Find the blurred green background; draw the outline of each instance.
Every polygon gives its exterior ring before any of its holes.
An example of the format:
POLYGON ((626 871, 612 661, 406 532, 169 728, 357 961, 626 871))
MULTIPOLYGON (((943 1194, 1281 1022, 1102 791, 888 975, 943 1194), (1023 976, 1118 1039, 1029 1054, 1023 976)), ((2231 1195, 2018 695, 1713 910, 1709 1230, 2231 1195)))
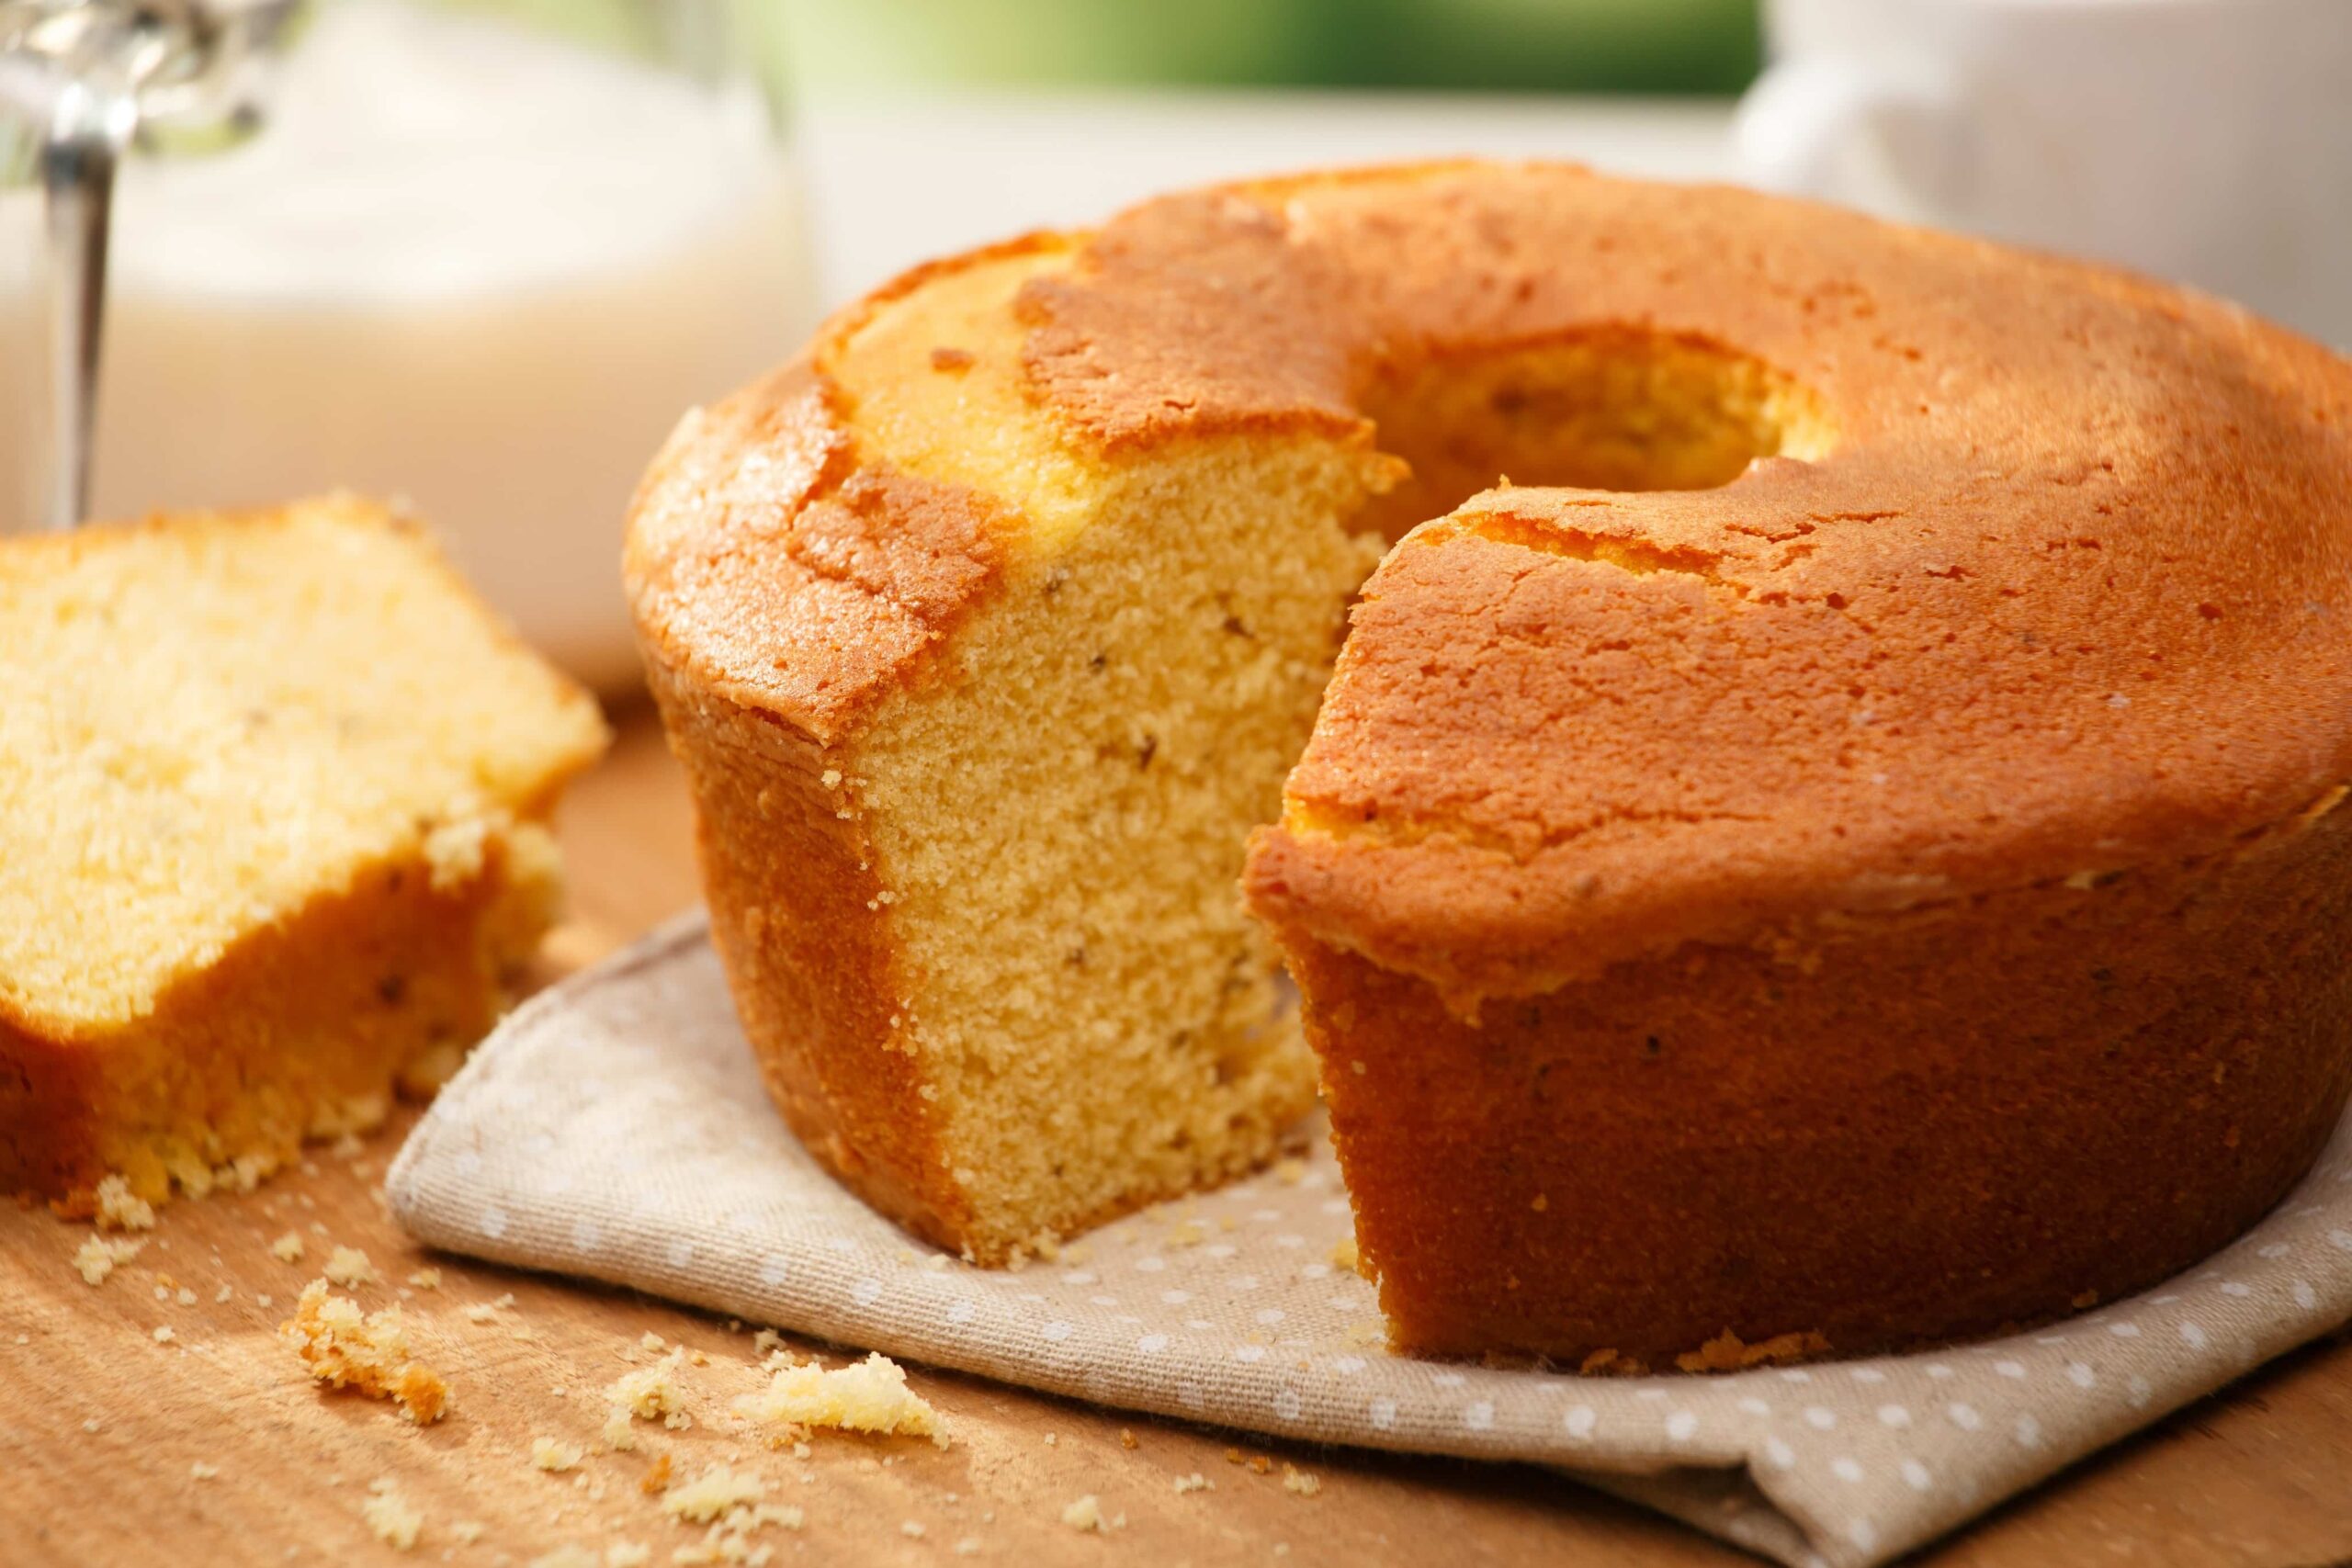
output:
POLYGON ((797 77, 819 90, 914 84, 1258 85, 1700 94, 1738 92, 1759 68, 1757 0, 754 0, 783 24, 797 77))

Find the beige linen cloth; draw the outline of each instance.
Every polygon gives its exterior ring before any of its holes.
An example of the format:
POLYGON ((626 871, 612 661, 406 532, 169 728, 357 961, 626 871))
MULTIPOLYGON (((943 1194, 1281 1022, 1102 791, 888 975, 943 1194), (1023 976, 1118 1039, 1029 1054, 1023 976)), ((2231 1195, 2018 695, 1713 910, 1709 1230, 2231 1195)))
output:
POLYGON ((1102 1403, 1294 1438, 1552 1465, 1757 1552, 1792 1563, 1871 1564, 1899 1554, 2352 1315, 2352 1134, 2340 1131, 2313 1175, 2252 1234, 2183 1278, 2043 1332, 1933 1353, 1709 1377, 1600 1379, 1392 1358, 1380 1349, 1374 1289, 1331 1258, 1351 1228, 1347 1200, 1326 1141, 1304 1162, 1094 1231, 1057 1260, 1013 1272, 975 1269, 914 1241, 848 1194, 806 1156, 763 1094, 699 916, 677 923, 519 1009, 443 1094, 405 1146, 388 1181, 396 1213, 424 1241, 467 1254, 613 1281, 843 1343, 1102 1403))

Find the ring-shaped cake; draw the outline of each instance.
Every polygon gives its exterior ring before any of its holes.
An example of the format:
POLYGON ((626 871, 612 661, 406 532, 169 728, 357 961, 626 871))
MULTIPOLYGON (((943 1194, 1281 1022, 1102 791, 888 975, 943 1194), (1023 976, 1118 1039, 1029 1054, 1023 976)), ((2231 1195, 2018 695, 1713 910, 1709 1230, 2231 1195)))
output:
POLYGON ((1368 1272, 1400 1348, 1694 1369, 1971 1336, 2134 1291, 2218 1247, 2281 1197, 2319 1150, 2352 1077, 2352 368, 2230 305, 2107 270, 1746 193, 1619 182, 1561 165, 1464 163, 1259 181, 1148 202, 1089 234, 1037 236, 915 272, 835 319, 792 367, 684 423, 650 474, 631 523, 629 580, 652 681, 696 795, 714 932, 750 1036, 786 1116, 846 1181, 922 1234, 992 1264, 1268 1157, 1322 1079, 1368 1272), (1315 1056, 1285 1027, 1263 931, 1289 960, 1315 1056))

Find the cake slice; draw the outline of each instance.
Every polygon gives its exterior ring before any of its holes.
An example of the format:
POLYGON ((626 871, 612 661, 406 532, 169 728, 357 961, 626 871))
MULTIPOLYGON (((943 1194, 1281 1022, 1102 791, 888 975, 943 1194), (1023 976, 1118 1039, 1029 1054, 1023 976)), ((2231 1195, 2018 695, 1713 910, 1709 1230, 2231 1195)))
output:
POLYGON ((556 914, 560 864, 545 821, 562 783, 598 755, 606 735, 594 702, 516 640, 470 593, 418 527, 370 504, 337 497, 266 513, 192 515, 0 542, 0 1190, 33 1192, 78 1215, 93 1212, 100 1184, 141 1201, 253 1181, 312 1136, 339 1134, 379 1121, 396 1087, 435 1088, 500 1011, 504 987, 556 914))

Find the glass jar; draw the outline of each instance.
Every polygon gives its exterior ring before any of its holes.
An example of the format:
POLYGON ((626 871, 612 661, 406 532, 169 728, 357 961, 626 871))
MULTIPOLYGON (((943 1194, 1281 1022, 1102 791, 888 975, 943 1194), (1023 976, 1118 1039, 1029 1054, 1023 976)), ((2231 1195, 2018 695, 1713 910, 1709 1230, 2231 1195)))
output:
MULTIPOLYGON (((92 515, 261 505, 339 488, 404 502, 440 535, 463 570, 533 643, 607 691, 636 679, 616 566, 623 514, 642 468, 684 409, 719 395, 792 353, 815 313, 801 209, 777 87, 785 73, 754 0, 328 0, 291 32, 265 92, 256 133, 218 151, 128 158, 117 180, 107 321, 98 388, 92 515)), ((35 189, 0 190, 0 366, 42 365, 40 201, 35 189)), ((10 371, 0 401, 0 475, 12 476, 0 527, 30 525, 47 463, 42 378, 10 371)))

